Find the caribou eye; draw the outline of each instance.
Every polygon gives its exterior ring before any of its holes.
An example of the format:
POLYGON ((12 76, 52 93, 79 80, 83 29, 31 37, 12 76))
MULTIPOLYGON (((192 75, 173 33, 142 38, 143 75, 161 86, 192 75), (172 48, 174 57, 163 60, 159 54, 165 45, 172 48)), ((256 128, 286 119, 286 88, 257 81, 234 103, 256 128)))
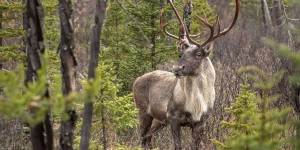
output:
POLYGON ((196 55, 197 58, 201 58, 202 56, 202 52, 197 52, 196 55))

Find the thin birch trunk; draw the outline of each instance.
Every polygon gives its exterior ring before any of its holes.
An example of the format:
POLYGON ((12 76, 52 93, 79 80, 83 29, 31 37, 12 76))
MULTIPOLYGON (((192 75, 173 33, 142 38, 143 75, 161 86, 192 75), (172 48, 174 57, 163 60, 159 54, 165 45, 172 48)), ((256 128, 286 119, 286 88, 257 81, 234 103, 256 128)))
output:
MULTIPOLYGON (((76 69, 77 63, 74 54, 74 45, 73 28, 72 23, 73 25, 72 15, 73 13, 71 1, 67 0, 59 0, 59 14, 60 18, 61 36, 60 43, 58 49, 60 53, 61 64, 62 84, 62 89, 63 95, 67 97, 69 95, 76 91, 75 81, 76 75, 76 69)), ((73 150, 73 144, 75 125, 77 118, 75 108, 70 107, 72 102, 66 103, 66 112, 70 117, 66 120, 61 121, 60 138, 60 145, 61 149, 66 150, 73 150)))
MULTIPOLYGON (((91 79, 95 77, 95 71, 98 65, 100 48, 100 39, 102 27, 105 18, 106 6, 106 0, 97 0, 96 8, 95 21, 94 28, 93 26, 92 33, 90 55, 89 69, 88 72, 88 79, 91 79)), ((83 117, 82 128, 81 133, 80 150, 87 150, 89 146, 89 142, 91 135, 91 128, 93 112, 93 103, 91 99, 90 101, 85 103, 84 106, 83 113, 83 117)))
POLYGON ((262 12, 263 17, 263 21, 264 25, 268 28, 272 26, 272 22, 269 9, 268 5, 266 0, 261 0, 262 12))

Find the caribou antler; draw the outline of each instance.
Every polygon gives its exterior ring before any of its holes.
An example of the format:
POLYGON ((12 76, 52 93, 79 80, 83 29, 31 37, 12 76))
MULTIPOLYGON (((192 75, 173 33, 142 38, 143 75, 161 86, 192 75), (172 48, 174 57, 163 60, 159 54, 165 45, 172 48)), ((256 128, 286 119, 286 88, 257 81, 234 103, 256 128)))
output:
MULTIPOLYGON (((160 16, 160 25, 166 35, 176 39, 178 40, 182 40, 184 39, 179 39, 181 38, 177 36, 168 32, 166 29, 166 26, 169 24, 164 23, 163 18, 162 20, 163 16, 163 11, 162 9, 160 16)), ((183 30, 183 34, 179 34, 185 36, 188 34, 187 32, 186 25, 185 25, 180 16, 173 3, 169 0, 170 4, 171 4, 172 8, 174 11, 178 19, 178 20, 182 20, 180 22, 181 23, 180 30, 180 31, 183 30)), ((189 34, 189 37, 193 37, 194 38, 199 37, 202 33, 201 31, 200 33, 193 35, 191 35, 189 34)))
POLYGON ((172 34, 167 31, 166 32, 166 28, 167 24, 163 22, 162 17, 163 19, 162 15, 163 17, 163 11, 162 9, 160 16, 160 25, 166 35, 167 35, 178 40, 179 40, 179 37, 176 36, 172 34))
POLYGON ((232 29, 236 22, 239 14, 240 6, 240 0, 235 0, 236 2, 236 6, 235 13, 233 21, 230 26, 222 31, 220 31, 221 29, 218 14, 217 17, 216 22, 212 25, 205 19, 205 20, 200 17, 196 15, 200 20, 202 22, 207 26, 208 26, 211 32, 209 37, 205 42, 201 43, 197 43, 197 42, 193 40, 188 36, 187 37, 191 43, 192 43, 200 47, 202 47, 206 45, 208 43, 214 40, 219 37, 224 35, 232 29), (217 26, 218 28, 217 34, 213 34, 217 26))
POLYGON ((182 29, 183 33, 182 36, 184 36, 184 39, 183 39, 168 32, 166 29, 167 24, 166 24, 162 21, 162 17, 163 11, 161 12, 160 21, 161 28, 162 28, 165 34, 169 36, 178 40, 185 41, 186 41, 185 38, 189 41, 188 42, 198 46, 199 47, 204 47, 205 45, 219 37, 224 35, 232 29, 236 22, 239 14, 240 6, 240 0, 235 0, 236 2, 236 6, 235 13, 233 21, 230 26, 222 31, 221 30, 218 14, 217 17, 217 18, 214 24, 210 24, 205 17, 205 19, 202 18, 197 15, 196 16, 200 21, 210 29, 210 35, 208 39, 204 42, 203 43, 199 43, 192 39, 193 38, 200 36, 202 33, 200 33, 196 35, 190 35, 187 31, 186 25, 180 16, 173 3, 171 0, 168 0, 176 16, 180 23, 180 32, 182 29), (217 27, 217 34, 215 34, 215 31, 217 27))

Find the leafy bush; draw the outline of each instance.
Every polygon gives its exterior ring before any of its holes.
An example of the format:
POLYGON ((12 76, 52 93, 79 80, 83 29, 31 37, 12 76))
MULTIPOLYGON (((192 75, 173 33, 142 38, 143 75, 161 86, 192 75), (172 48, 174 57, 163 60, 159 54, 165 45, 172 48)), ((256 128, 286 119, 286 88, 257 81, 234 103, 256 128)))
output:
POLYGON ((290 112, 290 108, 279 109, 273 107, 272 103, 276 101, 280 98, 280 95, 272 95, 271 92, 272 88, 274 88, 282 78, 284 72, 280 71, 271 75, 266 74, 265 72, 257 67, 249 66, 249 67, 240 68, 239 72, 244 72, 246 78, 253 82, 252 86, 259 92, 254 92, 249 89, 249 84, 241 85, 241 90, 237 97, 236 102, 233 103, 230 108, 226 108, 226 111, 232 115, 232 119, 229 121, 222 121, 221 123, 223 127, 231 133, 231 134, 226 137, 226 142, 223 143, 216 140, 211 140, 221 149, 230 149, 241 150, 245 149, 252 150, 262 150, 260 149, 269 150, 280 149, 287 141, 288 143, 288 138, 281 138, 280 135, 284 133, 288 129, 292 126, 288 120, 287 114, 290 112))

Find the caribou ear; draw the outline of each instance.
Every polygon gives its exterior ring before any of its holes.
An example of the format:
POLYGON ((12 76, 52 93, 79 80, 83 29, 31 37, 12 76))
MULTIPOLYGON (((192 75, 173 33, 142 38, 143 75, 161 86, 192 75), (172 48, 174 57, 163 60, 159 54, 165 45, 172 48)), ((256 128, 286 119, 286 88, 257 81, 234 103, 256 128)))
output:
POLYGON ((204 47, 204 52, 206 57, 209 55, 213 48, 213 42, 212 42, 208 44, 204 47))

